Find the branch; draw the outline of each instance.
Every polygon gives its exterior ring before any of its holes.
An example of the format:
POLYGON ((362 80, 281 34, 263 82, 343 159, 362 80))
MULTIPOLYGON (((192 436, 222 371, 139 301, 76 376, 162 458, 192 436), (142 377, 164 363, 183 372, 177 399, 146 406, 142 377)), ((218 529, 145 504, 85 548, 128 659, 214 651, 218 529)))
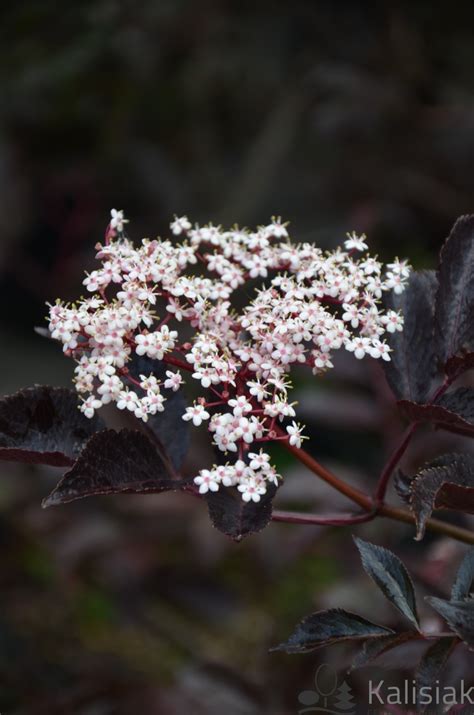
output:
POLYGON ((419 424, 418 422, 414 422, 406 430, 400 444, 392 454, 385 466, 382 472, 377 485, 375 493, 375 498, 378 503, 382 504, 384 500, 391 476, 402 458, 419 424))
MULTIPOLYGON (((401 522, 416 525, 415 515, 410 511, 385 504, 381 504, 367 494, 348 484, 324 467, 303 449, 292 446, 287 442, 282 441, 283 446, 314 473, 336 490, 361 507, 368 513, 363 515, 328 517, 328 521, 317 515, 288 512, 274 512, 273 518, 278 521, 285 521, 289 523, 295 523, 335 525, 344 525, 370 521, 377 516, 383 516, 401 522)), ((468 544, 474 544, 474 532, 469 530, 431 517, 426 523, 427 529, 453 538, 468 544)))
POLYGON ((372 511, 374 507, 373 499, 368 495, 355 487, 348 484, 318 462, 308 453, 304 450, 291 445, 286 440, 280 443, 301 462, 328 484, 367 511, 372 511))
POLYGON ((330 526, 342 526, 363 523, 370 521, 376 516, 376 510, 358 515, 347 515, 321 516, 296 512, 286 511, 273 511, 271 520, 289 523, 330 526))
MULTIPOLYGON (((375 498, 378 503, 383 504, 387 489, 392 475, 403 456, 412 438, 420 423, 414 421, 406 430, 399 445, 394 451, 383 469, 376 487, 375 498)), ((438 387, 429 399, 426 404, 432 405, 436 400, 444 394, 457 377, 454 376, 444 378, 444 382, 438 387)))

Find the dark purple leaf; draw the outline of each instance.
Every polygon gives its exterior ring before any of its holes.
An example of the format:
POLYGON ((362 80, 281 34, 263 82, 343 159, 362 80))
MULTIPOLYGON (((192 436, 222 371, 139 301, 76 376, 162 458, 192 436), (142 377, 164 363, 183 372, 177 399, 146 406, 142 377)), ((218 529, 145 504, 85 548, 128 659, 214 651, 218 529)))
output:
POLYGON ((413 478, 406 474, 402 470, 398 470, 395 474, 394 481, 394 486, 397 493, 404 502, 408 504, 410 503, 411 493, 411 483, 413 478))
POLYGON ((474 368, 474 352, 465 350, 461 350, 459 354, 449 359, 446 364, 445 369, 446 374, 451 377, 457 376, 461 374, 465 371, 474 368))
POLYGON ((474 650, 474 600, 454 601, 448 601, 434 597, 428 597, 427 601, 446 621, 450 627, 466 644, 472 650, 474 650))
POLYGON ((435 342, 438 357, 443 365, 463 350, 474 347, 474 215, 467 215, 459 218, 456 222, 441 251, 439 271, 439 285, 436 297, 435 318, 435 342))
POLYGON ((47 464, 55 466, 68 466, 74 463, 85 443, 93 434, 105 426, 98 416, 88 420, 78 409, 77 393, 71 390, 46 386, 35 386, 0 399, 0 459, 25 462, 47 464))
POLYGON ((398 402, 399 407, 406 417, 412 421, 431 421, 443 427, 447 427, 453 431, 459 429, 464 434, 470 434, 474 435, 474 389, 466 387, 461 387, 444 395, 438 399, 436 403, 422 405, 411 401, 403 400, 398 402))
MULTIPOLYGON (((188 451, 190 441, 189 424, 182 419, 186 408, 186 402, 182 390, 175 391, 162 389, 162 393, 166 396, 165 411, 149 417, 147 427, 153 431, 155 437, 161 444, 164 451, 171 461, 176 470, 180 469, 188 451)), ((157 379, 164 381, 166 377, 165 372, 171 368, 162 362, 144 357, 136 356, 129 365, 130 374, 137 380, 141 374, 149 375, 153 373, 157 379)))
POLYGON ((417 698, 418 702, 418 712, 423 713, 430 703, 423 705, 423 701, 427 698, 422 699, 423 693, 421 689, 426 687, 427 693, 431 693, 441 672, 445 666, 454 648, 459 641, 456 637, 450 638, 449 637, 436 639, 429 647, 419 663, 416 673, 417 698))
POLYGON ((272 651, 284 651, 288 653, 303 653, 312 651, 322 647, 343 641, 352 640, 357 641, 394 634, 391 630, 373 623, 356 614, 340 609, 332 609, 325 611, 319 611, 302 620, 297 626, 293 633, 287 641, 272 649, 272 651))
POLYGON ((223 487, 216 492, 208 492, 205 496, 211 521, 214 527, 234 540, 239 541, 244 537, 262 530, 267 526, 271 519, 272 511, 272 502, 277 489, 275 485, 269 484, 266 492, 257 503, 243 501, 241 495, 236 489, 223 487))
POLYGON ((415 593, 411 579, 405 567, 399 558, 390 551, 382 547, 364 541, 355 537, 354 540, 360 552, 363 567, 390 602, 419 630, 419 622, 417 610, 415 593))
POLYGON ((365 667, 387 652, 414 639, 420 638, 419 633, 412 631, 390 634, 389 635, 368 639, 363 645, 361 650, 352 661, 351 670, 365 667))
POLYGON ((433 377, 436 371, 436 363, 433 339, 434 329, 434 297, 437 286, 435 271, 412 272, 406 290, 400 295, 391 294, 387 301, 387 308, 401 310, 404 317, 404 331, 390 334, 387 339, 392 349, 391 362, 384 362, 383 365, 388 383, 397 398, 420 402, 425 401, 429 394, 433 377))
POLYGON ((451 600, 458 601, 469 598, 474 586, 474 547, 467 551, 457 573, 455 582, 454 582, 451 593, 451 600))
POLYGON ((100 431, 90 439, 74 466, 63 477, 51 494, 43 502, 44 507, 60 505, 83 497, 124 493, 157 493, 165 491, 183 489, 189 486, 189 481, 181 479, 173 479, 151 441, 142 432, 125 430, 118 432, 111 430, 100 431))
POLYGON ((417 539, 420 540, 424 534, 426 522, 434 509, 448 509, 470 513, 474 513, 474 457, 464 454, 450 454, 439 458, 418 472, 412 479, 410 483, 410 505, 415 515, 417 523, 417 539))

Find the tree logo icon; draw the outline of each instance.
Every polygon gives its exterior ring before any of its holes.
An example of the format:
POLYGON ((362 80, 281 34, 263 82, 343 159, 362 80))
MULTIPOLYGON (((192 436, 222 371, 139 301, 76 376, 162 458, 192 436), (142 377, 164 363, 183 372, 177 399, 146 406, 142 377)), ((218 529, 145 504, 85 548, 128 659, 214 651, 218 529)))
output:
POLYGON ((302 715, 306 713, 326 713, 329 715, 354 715, 355 711, 354 709, 355 705, 351 688, 345 680, 339 683, 337 674, 328 664, 322 664, 317 669, 314 680, 315 686, 315 690, 303 690, 298 696, 298 700, 303 709, 298 710, 298 715, 302 715))

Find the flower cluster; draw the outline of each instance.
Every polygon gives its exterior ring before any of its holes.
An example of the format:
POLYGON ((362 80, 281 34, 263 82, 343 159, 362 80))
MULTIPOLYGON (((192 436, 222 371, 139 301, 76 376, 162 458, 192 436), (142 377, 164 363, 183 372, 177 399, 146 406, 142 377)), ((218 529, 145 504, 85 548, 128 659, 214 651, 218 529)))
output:
POLYGON ((123 212, 113 210, 104 245, 97 244, 100 267, 88 275, 83 284, 92 295, 72 305, 59 302, 50 307, 49 325, 52 337, 62 342, 65 353, 76 360, 75 385, 82 399, 81 409, 88 418, 103 405, 114 401, 119 409, 128 410, 143 421, 165 409, 166 392, 180 390, 185 372, 206 391, 182 416, 197 427, 205 422, 218 450, 235 456, 236 462, 201 471, 195 482, 201 493, 224 486, 237 486, 245 501, 258 501, 270 483, 279 480, 266 452, 249 451, 257 444, 281 439, 296 447, 302 446, 302 427, 294 421, 296 404, 289 401, 291 365, 307 365, 317 376, 332 367, 334 351, 345 349, 361 360, 365 355, 390 361, 390 349, 384 337, 403 328, 403 317, 397 312, 380 308, 383 292, 402 293, 410 272, 407 262, 396 259, 385 267, 378 259, 367 254, 366 237, 349 234, 343 248, 328 252, 310 243, 292 243, 285 224, 278 219, 254 231, 210 225, 193 227, 187 217, 176 218, 170 226, 176 240, 145 240, 137 247, 125 237, 123 212), (145 357, 170 367, 163 382, 152 373, 135 378, 129 366, 135 355, 145 357), (243 286, 250 299, 239 311, 232 303, 233 294, 243 286))
POLYGON ((245 502, 259 502, 262 495, 266 493, 268 482, 277 485, 279 477, 275 469, 270 463, 270 456, 261 450, 257 453, 248 453, 249 464, 240 459, 233 464, 228 464, 221 466, 215 466, 210 470, 206 469, 200 470, 199 476, 194 481, 199 487, 199 493, 204 494, 210 491, 217 491, 221 485, 228 487, 237 486, 245 502))

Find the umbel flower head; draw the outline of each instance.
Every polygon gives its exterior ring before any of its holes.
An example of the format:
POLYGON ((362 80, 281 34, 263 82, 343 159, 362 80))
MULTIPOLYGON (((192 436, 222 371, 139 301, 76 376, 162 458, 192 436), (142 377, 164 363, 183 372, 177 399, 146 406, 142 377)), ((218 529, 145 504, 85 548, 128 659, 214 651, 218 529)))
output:
POLYGON ((258 502, 270 483, 278 483, 279 476, 260 444, 282 439, 298 449, 305 438, 289 396, 291 366, 306 365, 316 376, 331 368, 335 350, 348 350, 359 360, 367 356, 390 361, 390 349, 383 336, 403 329, 403 317, 397 312, 380 308, 383 292, 402 293, 410 272, 407 262, 396 259, 385 267, 367 252, 366 237, 349 233, 343 247, 327 252, 310 243, 293 243, 279 218, 253 231, 236 227, 229 230, 211 224, 193 227, 185 215, 170 223, 175 240, 145 240, 137 247, 124 235, 124 213, 113 209, 104 244, 97 246, 100 267, 83 280, 91 296, 71 305, 59 301, 50 308, 49 326, 52 337, 62 342, 65 353, 76 361, 75 384, 82 401, 80 408, 88 418, 103 405, 114 402, 119 410, 130 410, 140 421, 166 409, 166 393, 181 389, 185 374, 201 386, 203 393, 181 417, 198 428, 206 425, 216 447, 230 457, 227 464, 201 470, 195 481, 201 493, 236 485, 244 500, 258 502), (152 373, 133 377, 128 366, 137 354, 166 364, 166 379, 162 382, 152 373), (244 287, 238 302, 233 302, 234 294, 244 287), (242 296, 251 296, 242 307, 242 296))

